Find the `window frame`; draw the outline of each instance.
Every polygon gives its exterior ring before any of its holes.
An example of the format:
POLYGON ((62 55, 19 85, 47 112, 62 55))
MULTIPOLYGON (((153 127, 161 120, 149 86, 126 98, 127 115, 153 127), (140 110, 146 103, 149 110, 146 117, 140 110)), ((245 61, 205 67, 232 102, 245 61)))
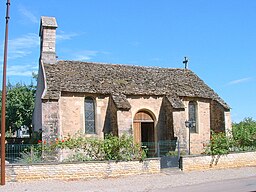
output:
POLYGON ((96 134, 96 110, 95 99, 93 97, 87 96, 84 99, 84 133, 87 134, 96 134), (91 112, 93 114, 92 119, 88 119, 87 116, 87 112, 91 112), (88 122, 93 122, 93 126, 92 131, 90 130, 92 129, 88 128, 88 122), (92 110, 88 110, 86 106, 86 104, 89 104, 89 103, 92 104, 92 110), (89 102, 87 103, 87 101, 91 101, 89 102))
POLYGON ((196 133, 200 132, 198 130, 198 105, 196 101, 189 101, 188 106, 188 117, 189 121, 195 121, 195 127, 194 127, 191 129, 190 130, 191 133, 196 133), (194 112, 191 111, 191 107, 192 105, 194 109, 193 110, 194 112), (193 113, 193 115, 190 114, 193 113), (192 116, 194 117, 191 117, 192 116))

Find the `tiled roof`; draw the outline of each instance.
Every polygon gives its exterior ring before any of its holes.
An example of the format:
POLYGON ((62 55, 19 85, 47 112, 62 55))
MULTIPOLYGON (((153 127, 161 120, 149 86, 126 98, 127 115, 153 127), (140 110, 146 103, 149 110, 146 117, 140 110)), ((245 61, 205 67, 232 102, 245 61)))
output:
POLYGON ((129 109, 130 105, 125 96, 134 95, 165 95, 174 108, 184 108, 183 104, 179 97, 197 97, 215 100, 221 104, 224 108, 229 109, 228 105, 208 86, 195 74, 192 71, 185 69, 158 68, 154 67, 145 67, 128 65, 110 64, 95 63, 75 61, 58 61, 57 64, 44 64, 44 68, 46 76, 47 91, 43 99, 59 99, 61 91, 70 92, 91 93, 108 94, 112 95, 113 100, 119 109, 129 109))

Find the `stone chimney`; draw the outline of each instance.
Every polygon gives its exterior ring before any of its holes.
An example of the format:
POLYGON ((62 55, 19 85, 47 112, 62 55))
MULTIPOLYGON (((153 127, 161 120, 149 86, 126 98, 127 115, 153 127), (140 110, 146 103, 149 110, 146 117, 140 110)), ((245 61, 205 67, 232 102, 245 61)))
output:
POLYGON ((40 30, 39 34, 40 38, 40 59, 43 63, 52 64, 56 64, 56 53, 55 49, 56 45, 56 33, 57 23, 55 18, 54 17, 50 17, 42 16, 41 19, 40 30))

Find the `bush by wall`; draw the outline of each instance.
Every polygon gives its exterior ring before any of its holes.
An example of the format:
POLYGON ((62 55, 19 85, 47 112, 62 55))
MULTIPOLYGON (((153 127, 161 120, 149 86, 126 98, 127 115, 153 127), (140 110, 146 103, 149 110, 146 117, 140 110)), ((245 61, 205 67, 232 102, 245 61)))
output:
POLYGON ((232 127, 232 132, 227 134, 225 133, 219 132, 221 133, 216 133, 212 132, 210 143, 206 146, 205 151, 206 154, 213 155, 219 155, 228 154, 229 152, 242 151, 255 151, 256 149, 256 121, 255 121, 251 118, 245 118, 244 120, 239 123, 234 123, 232 127))
POLYGON ((63 151, 69 152, 62 161, 69 162, 97 161, 110 160, 120 161, 143 160, 146 158, 146 154, 144 150, 137 144, 133 144, 133 137, 125 135, 118 137, 111 135, 107 135, 105 139, 93 138, 87 138, 79 135, 74 137, 69 137, 61 140, 57 139, 53 142, 47 143, 40 141, 38 145, 25 152, 21 153, 21 157, 19 162, 24 163, 42 162, 55 161, 59 161, 58 154, 63 151))

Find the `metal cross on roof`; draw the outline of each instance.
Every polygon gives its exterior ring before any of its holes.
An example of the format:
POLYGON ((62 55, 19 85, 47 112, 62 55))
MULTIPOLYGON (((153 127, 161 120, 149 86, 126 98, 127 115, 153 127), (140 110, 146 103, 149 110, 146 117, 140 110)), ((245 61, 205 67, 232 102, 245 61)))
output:
POLYGON ((188 67, 188 63, 189 61, 187 57, 184 57, 183 65, 184 64, 185 65, 185 69, 189 68, 188 67))

